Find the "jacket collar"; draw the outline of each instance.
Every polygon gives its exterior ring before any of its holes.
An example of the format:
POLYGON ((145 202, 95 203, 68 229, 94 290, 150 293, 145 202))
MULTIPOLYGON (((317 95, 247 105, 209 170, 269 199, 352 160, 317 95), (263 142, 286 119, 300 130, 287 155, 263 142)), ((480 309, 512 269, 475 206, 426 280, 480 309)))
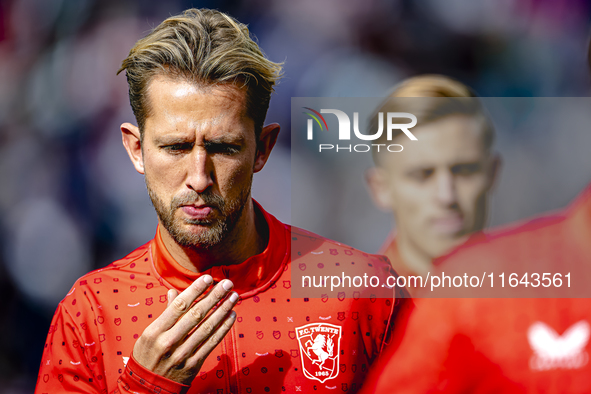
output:
POLYGON ((155 270, 169 287, 182 291, 203 274, 210 274, 216 283, 224 279, 230 279, 234 284, 234 290, 240 295, 242 299, 250 297, 264 291, 274 283, 285 269, 289 258, 290 234, 289 228, 263 209, 254 199, 254 209, 260 212, 268 224, 269 234, 268 244, 263 252, 249 258, 240 264, 215 266, 201 273, 195 273, 183 267, 171 256, 162 240, 159 225, 155 237, 150 243, 152 259, 155 270))

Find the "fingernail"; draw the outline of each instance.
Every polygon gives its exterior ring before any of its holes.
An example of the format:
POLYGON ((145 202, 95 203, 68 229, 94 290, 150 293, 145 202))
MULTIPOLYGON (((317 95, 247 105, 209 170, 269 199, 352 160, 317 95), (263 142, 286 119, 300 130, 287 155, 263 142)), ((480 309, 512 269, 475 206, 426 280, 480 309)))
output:
POLYGON ((230 301, 233 303, 237 301, 239 297, 239 295, 238 294, 234 292, 230 297, 230 301))
POLYGON ((228 291, 233 288, 233 283, 229 280, 224 280, 222 285, 225 290, 228 291))
POLYGON ((204 275, 203 277, 203 281, 207 284, 211 284, 213 281, 212 277, 209 275, 204 275))

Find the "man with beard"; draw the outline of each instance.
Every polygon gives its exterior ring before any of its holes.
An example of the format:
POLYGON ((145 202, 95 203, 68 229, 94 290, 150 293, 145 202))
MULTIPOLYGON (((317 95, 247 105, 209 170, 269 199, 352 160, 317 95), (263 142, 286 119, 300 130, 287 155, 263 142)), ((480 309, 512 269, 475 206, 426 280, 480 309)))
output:
POLYGON ((394 297, 393 291, 386 289, 387 298, 378 298, 372 292, 358 292, 352 297, 343 292, 336 298, 291 298, 292 264, 301 270, 308 266, 338 266, 344 257, 356 267, 380 278, 395 274, 384 257, 369 255, 280 222, 250 198, 253 173, 263 169, 279 133, 279 124, 263 125, 273 87, 280 75, 281 66, 266 59, 244 25, 219 11, 193 9, 169 18, 134 46, 119 71, 126 70, 130 100, 138 126, 125 122, 121 127, 123 143, 136 170, 143 175, 159 220, 155 238, 115 263, 81 277, 59 305, 50 327, 37 384, 36 393, 80 392, 89 393, 172 393, 191 392, 244 393, 346 390, 353 393, 361 386, 369 366, 386 345, 399 310, 411 302, 394 297))

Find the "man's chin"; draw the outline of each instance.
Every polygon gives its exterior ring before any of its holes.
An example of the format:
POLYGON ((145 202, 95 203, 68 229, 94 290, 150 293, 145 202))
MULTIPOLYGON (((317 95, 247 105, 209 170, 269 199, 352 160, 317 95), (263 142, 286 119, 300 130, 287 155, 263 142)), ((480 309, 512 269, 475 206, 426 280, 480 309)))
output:
POLYGON ((215 225, 215 222, 211 220, 206 221, 202 220, 183 220, 181 224, 177 224, 177 227, 182 227, 186 231, 190 232, 201 231, 205 230, 210 229, 215 225))
POLYGON ((447 234, 443 237, 439 237, 437 241, 432 242, 431 248, 433 256, 438 257, 444 256, 451 252, 455 249, 460 246, 466 241, 468 237, 464 235, 454 234, 447 234))
POLYGON ((183 247, 195 249, 210 249, 220 244, 223 240, 221 237, 207 233, 202 233, 198 234, 192 233, 184 233, 174 237, 176 243, 183 247))
POLYGON ((199 223, 188 223, 185 221, 181 221, 181 223, 177 222, 171 228, 167 228, 167 230, 175 241, 175 242, 181 246, 199 249, 209 249, 221 243, 226 235, 222 225, 216 222, 213 223, 209 222, 203 223, 203 221, 199 221, 199 223))

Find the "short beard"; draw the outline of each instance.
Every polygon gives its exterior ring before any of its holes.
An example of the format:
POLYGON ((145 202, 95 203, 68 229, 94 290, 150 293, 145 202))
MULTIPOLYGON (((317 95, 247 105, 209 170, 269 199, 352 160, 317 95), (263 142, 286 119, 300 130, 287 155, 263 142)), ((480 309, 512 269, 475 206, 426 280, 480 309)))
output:
POLYGON ((209 189, 202 193, 189 191, 173 198, 169 206, 155 194, 151 187, 147 177, 145 179, 148 192, 150 198, 162 225, 180 246, 195 249, 203 249, 208 250, 224 241, 234 229, 243 212, 250 195, 251 182, 247 188, 243 189, 237 199, 227 202, 220 196, 215 194, 209 189), (183 205, 197 204, 198 202, 206 204, 221 213, 221 218, 212 220, 192 219, 175 219, 175 212, 183 205), (192 225, 200 225, 210 227, 197 234, 183 229, 181 222, 192 225))

